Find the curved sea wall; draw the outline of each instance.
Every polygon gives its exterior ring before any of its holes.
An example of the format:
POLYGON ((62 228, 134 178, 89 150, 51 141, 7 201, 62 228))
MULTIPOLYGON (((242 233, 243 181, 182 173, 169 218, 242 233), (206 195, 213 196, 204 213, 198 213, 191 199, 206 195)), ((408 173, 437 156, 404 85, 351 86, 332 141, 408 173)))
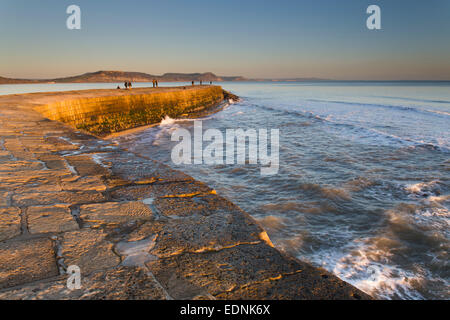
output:
MULTIPOLYGON (((206 185, 157 161, 129 152, 111 140, 104 140, 55 120, 60 120, 76 126, 84 124, 91 129, 111 112, 116 117, 121 114, 137 120, 133 122, 123 120, 124 127, 145 124, 158 118, 131 117, 132 110, 149 110, 160 116, 163 109, 171 116, 193 112, 217 104, 224 94, 219 87, 120 90, 95 90, 0 96, 0 299, 330 299, 371 299, 368 295, 323 269, 314 267, 275 249, 263 228, 248 214, 206 185), (79 269, 81 282, 78 288, 68 288, 67 282, 70 272, 79 269)), ((123 127, 107 128, 117 130, 123 127)))
POLYGON ((65 122, 78 129, 85 130, 98 136, 102 136, 146 125, 158 123, 167 115, 172 118, 187 117, 202 114, 219 105, 229 95, 219 86, 196 86, 194 87, 182 87, 170 88, 119 90, 111 92, 111 95, 101 96, 72 97, 37 107, 37 110, 49 119, 65 122))

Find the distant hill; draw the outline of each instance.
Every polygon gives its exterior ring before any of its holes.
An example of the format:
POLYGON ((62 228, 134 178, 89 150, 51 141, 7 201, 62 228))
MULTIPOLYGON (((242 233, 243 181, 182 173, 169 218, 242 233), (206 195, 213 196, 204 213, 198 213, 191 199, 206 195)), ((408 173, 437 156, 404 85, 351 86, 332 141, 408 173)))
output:
POLYGON ((99 71, 91 73, 87 73, 80 75, 69 77, 50 79, 15 79, 0 77, 0 84, 38 83, 81 83, 104 82, 122 82, 126 81, 137 82, 150 82, 154 79, 162 82, 189 81, 198 81, 202 80, 206 82, 213 81, 242 81, 247 80, 243 77, 239 76, 217 76, 211 72, 203 73, 191 73, 187 74, 183 73, 167 73, 163 75, 153 75, 145 73, 137 72, 109 71, 99 71))
POLYGON ((11 84, 28 83, 39 83, 40 81, 41 80, 36 80, 18 79, 14 79, 2 77, 0 75, 0 84, 11 84))

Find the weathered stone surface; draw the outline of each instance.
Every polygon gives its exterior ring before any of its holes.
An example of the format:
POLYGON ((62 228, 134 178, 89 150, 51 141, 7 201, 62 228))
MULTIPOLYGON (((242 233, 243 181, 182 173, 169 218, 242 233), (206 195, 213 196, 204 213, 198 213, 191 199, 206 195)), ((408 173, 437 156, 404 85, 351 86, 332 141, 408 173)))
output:
POLYGON ((0 208, 0 242, 14 237, 21 234, 21 225, 20 208, 9 207, 11 208, 0 208))
POLYGON ((52 241, 48 239, 33 239, 31 240, 0 243, 0 289, 14 286, 42 279, 53 277, 58 275, 58 270, 52 241))
POLYGON ((24 286, 20 288, 0 292, 0 299, 21 300, 62 300, 69 299, 92 300, 166 300, 166 294, 154 279, 146 270, 138 267, 119 267, 116 269, 95 272, 87 276, 82 275, 81 284, 81 289, 75 290, 68 290, 66 277, 61 277, 50 282, 42 282, 24 286))
POLYGON ((43 163, 31 161, 18 160, 20 161, 9 161, 0 163, 0 171, 14 172, 21 171, 35 170, 39 170, 44 168, 42 164, 43 163))
POLYGON ((0 207, 4 207, 9 206, 10 197, 10 193, 5 191, 0 191, 0 207))
POLYGON ((191 197, 199 195, 210 194, 213 190, 204 184, 196 181, 190 181, 188 182, 158 183, 156 183, 145 185, 137 185, 121 187, 111 192, 111 198, 119 200, 141 200, 151 198, 155 199, 159 197, 191 197))
POLYGON ((45 140, 47 146, 46 150, 56 152, 56 151, 60 151, 77 150, 79 147, 77 145, 73 144, 68 141, 63 139, 60 137, 53 136, 49 136, 44 139, 44 142, 45 140))
POLYGON ((16 138, 8 138, 4 140, 4 146, 6 150, 10 152, 13 156, 15 158, 18 160, 24 159, 27 160, 36 160, 34 154, 25 149, 21 142, 21 140, 16 138))
POLYGON ((72 265, 76 265, 80 268, 82 273, 86 275, 93 271, 115 267, 120 263, 120 259, 113 251, 113 244, 104 239, 108 235, 99 229, 83 229, 83 230, 64 233, 61 243, 61 252, 64 259, 64 262, 67 266, 72 265))
POLYGON ((163 223, 149 223, 142 226, 141 235, 144 231, 148 236, 153 234, 157 235, 155 247, 149 252, 161 258, 184 252, 197 252, 212 251, 247 243, 257 243, 261 241, 260 234, 264 231, 249 217, 245 213, 232 212, 218 215, 206 216, 198 216, 180 219, 172 219, 163 223))
POLYGON ((212 194, 208 194, 206 195, 191 197, 173 197, 159 198, 154 200, 153 204, 160 214, 170 217, 187 217, 193 215, 199 215, 208 216, 214 214, 219 214, 229 212, 237 212, 242 213, 242 210, 234 204, 222 197, 212 194))
POLYGON ((71 175, 70 172, 62 170, 40 170, 38 171, 35 170, 31 171, 7 172, 0 172, 0 189, 5 189, 10 191, 14 190, 18 194, 28 192, 47 192, 60 191, 61 189, 58 184, 60 179, 69 175, 71 175))
POLYGON ((193 253, 188 253, 174 256, 147 263, 147 265, 156 278, 164 287, 172 297, 174 291, 177 291, 188 283, 198 288, 202 288, 211 294, 215 295, 238 288, 244 285, 278 277, 284 274, 292 274, 303 268, 296 260, 286 257, 276 250, 264 244, 259 244, 255 245, 241 245, 215 252, 193 253))
POLYGON ((106 186, 103 182, 101 178, 97 176, 86 176, 84 177, 74 176, 69 178, 62 180, 61 184, 64 191, 97 191, 101 192, 106 190, 106 186))
POLYGON ((44 162, 46 167, 49 169, 57 169, 55 170, 63 169, 67 169, 67 166, 65 161, 64 158, 58 155, 44 153, 46 154, 42 154, 38 155, 38 159, 43 162, 44 162))
POLYGON ((106 200, 104 196, 100 193, 95 191, 85 191, 74 192, 62 191, 64 192, 44 193, 28 193, 13 195, 12 199, 14 204, 20 207, 25 206, 47 205, 50 204, 75 204, 94 203, 101 202, 106 200))
POLYGON ((301 271, 290 275, 286 275, 243 286, 229 292, 224 292, 216 295, 216 298, 226 300, 258 300, 262 299, 266 300, 371 300, 370 296, 350 285, 324 270, 321 270, 305 264, 301 271))
POLYGON ((108 175, 109 171, 104 167, 100 165, 93 161, 92 157, 85 155, 80 155, 76 156, 69 156, 65 158, 71 166, 75 168, 76 172, 81 176, 95 176, 108 175))
POLYGON ((27 214, 28 229, 31 234, 44 233, 49 233, 53 232, 56 233, 76 230, 79 229, 78 225, 74 218, 72 217, 70 209, 67 205, 55 205, 51 206, 28 207, 26 214, 27 214))
POLYGON ((185 254, 147 263, 151 271, 171 296, 178 297, 183 294, 181 288, 186 287, 191 290, 196 287, 197 292, 202 289, 219 299, 358 299, 371 299, 367 295, 322 269, 313 267, 307 264, 291 258, 266 245, 260 244, 258 245, 243 245, 219 251, 199 254, 185 254))
POLYGON ((103 164, 110 168, 113 173, 123 179, 136 183, 147 183, 157 181, 171 182, 180 181, 191 181, 194 179, 180 171, 174 170, 159 162, 141 157, 139 157, 132 153, 126 152, 116 152, 114 153, 104 153, 99 159, 103 164))
POLYGON ((11 154, 7 151, 0 150, 0 161, 8 161, 12 160, 11 154))
POLYGON ((151 209, 145 204, 141 202, 125 202, 121 203, 117 202, 106 202, 106 203, 86 205, 81 206, 80 211, 80 217, 84 226, 95 227, 93 228, 99 227, 102 225, 118 225, 126 222, 140 220, 151 220, 153 215, 151 209))

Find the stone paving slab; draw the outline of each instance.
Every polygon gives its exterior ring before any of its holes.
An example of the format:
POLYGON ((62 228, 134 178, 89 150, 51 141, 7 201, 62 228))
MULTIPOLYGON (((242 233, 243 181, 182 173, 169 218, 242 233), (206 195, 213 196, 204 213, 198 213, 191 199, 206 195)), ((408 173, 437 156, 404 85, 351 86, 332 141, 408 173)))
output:
POLYGON ((61 186, 62 190, 67 191, 97 191, 102 192, 108 190, 102 178, 97 176, 88 176, 84 177, 74 176, 68 177, 70 178, 61 179, 61 186))
POLYGON ((80 209, 80 217, 83 227, 97 228, 101 226, 110 225, 118 225, 132 221, 144 220, 151 220, 153 216, 152 210, 145 204, 141 202, 134 201, 130 202, 108 202, 99 204, 83 205, 80 209))
POLYGON ((0 289, 14 286, 47 278, 56 276, 59 274, 55 257, 54 244, 49 238, 42 238, 40 239, 33 239, 24 241, 6 242, 0 243, 0 289))
POLYGON ((109 167, 112 173, 126 180, 136 183, 145 183, 155 181, 163 181, 167 182, 180 181, 193 181, 192 177, 189 176, 180 171, 174 170, 156 161, 136 156, 135 154, 128 152, 116 152, 114 153, 106 153, 101 155, 100 160, 105 166, 109 167))
POLYGON ((28 227, 28 229, 31 234, 48 233, 60 233, 70 231, 78 230, 79 228, 78 224, 72 215, 68 205, 54 204, 56 205, 46 206, 29 207, 26 212, 28 227))
POLYGON ((132 200, 155 199, 161 197, 175 197, 179 198, 186 197, 188 198, 193 196, 210 194, 213 190, 204 184, 196 181, 190 181, 186 182, 153 183, 146 185, 136 185, 120 187, 111 192, 111 198, 118 200, 132 200))
POLYGON ((21 218, 20 216, 21 212, 20 208, 11 207, 7 208, 0 208, 0 241, 3 241, 12 238, 21 234, 21 218))
POLYGON ((0 291, 0 299, 23 300, 71 300, 75 299, 84 300, 165 300, 167 297, 166 293, 148 272, 146 269, 135 267, 118 267, 120 268, 103 271, 98 271, 86 277, 82 277, 81 288, 76 290, 69 290, 67 287, 67 281, 64 276, 49 282, 42 282, 24 286, 4 291, 0 291))
POLYGON ((89 274, 94 271, 111 268, 119 265, 121 259, 113 250, 113 244, 105 239, 108 235, 100 229, 83 229, 83 230, 64 233, 61 242, 61 256, 63 257, 65 266, 75 265, 78 266, 83 274, 89 274))
POLYGON ((156 235, 155 246, 148 252, 160 258, 164 258, 187 252, 198 252, 217 251, 222 249, 249 243, 256 244, 262 242, 261 234, 265 231, 252 221, 252 219, 244 214, 230 213, 218 215, 192 217, 181 219, 171 219, 166 222, 157 222, 147 223, 140 227, 142 230, 136 230, 147 235, 156 235))
POLYGON ((314 269, 306 264, 303 269, 293 274, 285 275, 246 285, 231 291, 218 294, 215 298, 223 300, 257 300, 263 298, 269 300, 369 300, 372 298, 356 289, 352 286, 325 271, 317 272, 321 269, 314 269))
POLYGON ((22 207, 41 205, 60 204, 71 204, 96 203, 101 202, 107 200, 103 194, 96 191, 62 191, 60 192, 51 192, 43 193, 39 192, 18 194, 13 195, 12 199, 12 203, 17 206, 22 207))
POLYGON ((170 295, 186 282, 199 288, 203 288, 213 296, 232 290, 238 287, 272 278, 276 278, 283 274, 290 274, 296 272, 301 269, 301 265, 293 259, 287 258, 278 251, 264 244, 256 245, 241 245, 221 250, 201 253, 188 253, 174 256, 156 261, 148 262, 147 265, 158 281, 163 285, 170 295))
POLYGON ((76 171, 80 176, 103 176, 109 174, 109 170, 93 161, 92 157, 85 155, 79 155, 75 156, 70 156, 64 157, 67 161, 76 171))
POLYGON ((160 214, 169 217, 176 218, 193 216, 191 215, 208 216, 214 214, 218 214, 235 212, 241 215, 243 211, 237 206, 226 199, 215 194, 203 194, 199 196, 189 197, 166 197, 156 198, 153 204, 160 214))
POLYGON ((0 207, 5 207, 9 206, 10 198, 10 192, 4 191, 0 191, 0 207))

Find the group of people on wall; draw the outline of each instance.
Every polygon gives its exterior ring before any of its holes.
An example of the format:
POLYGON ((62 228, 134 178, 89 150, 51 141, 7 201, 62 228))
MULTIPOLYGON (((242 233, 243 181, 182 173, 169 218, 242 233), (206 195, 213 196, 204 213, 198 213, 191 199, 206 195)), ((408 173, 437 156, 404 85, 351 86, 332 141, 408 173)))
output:
MULTIPOLYGON (((131 89, 132 87, 132 83, 129 81, 125 81, 124 84, 125 89, 131 89)), ((154 79, 152 80, 153 88, 155 88, 159 86, 159 84, 158 80, 154 79)), ((200 85, 203 85, 203 81, 201 80, 199 81, 200 85)), ((191 82, 193 87, 195 84, 194 80, 191 82)), ((121 87, 119 86, 117 86, 117 89, 121 89, 121 87)), ((212 85, 212 81, 210 81, 210 85, 212 85)))
MULTIPOLYGON (((132 87, 132 83, 129 81, 125 81, 124 84, 125 89, 131 89, 132 87)), ((117 89, 121 89, 121 88, 118 84, 117 89)))

